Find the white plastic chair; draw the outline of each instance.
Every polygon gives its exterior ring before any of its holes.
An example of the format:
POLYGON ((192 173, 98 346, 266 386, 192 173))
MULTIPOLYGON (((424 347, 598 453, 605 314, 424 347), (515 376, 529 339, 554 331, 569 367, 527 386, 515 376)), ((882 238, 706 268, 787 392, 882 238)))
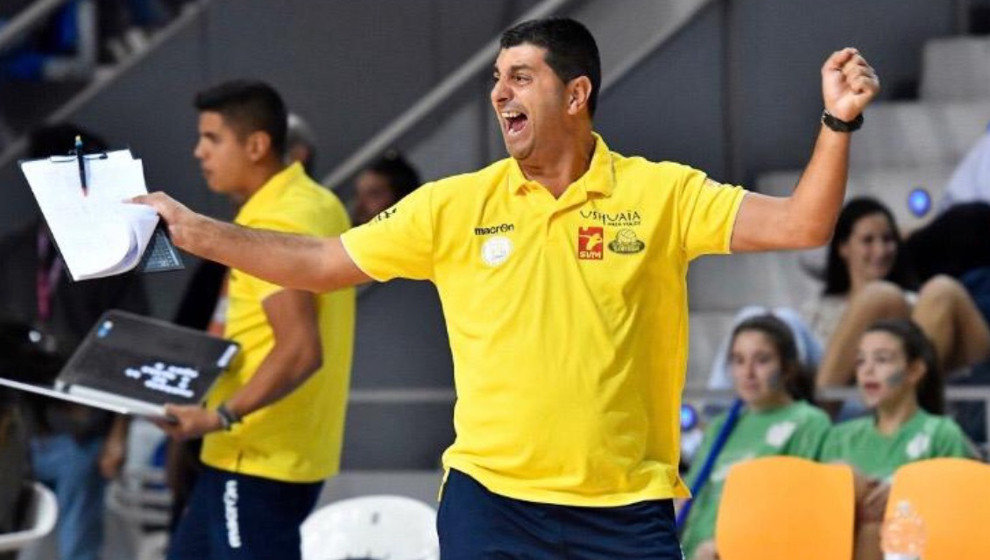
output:
POLYGON ((302 560, 343 560, 347 559, 392 560, 439 560, 439 543, 435 528, 436 512, 432 507, 417 500, 401 496, 375 495, 344 500, 324 506, 310 515, 301 526, 302 560))
POLYGON ((43 485, 34 481, 30 486, 31 495, 28 502, 24 520, 24 528, 17 531, 0 534, 0 551, 10 551, 19 550, 43 538, 51 532, 56 522, 58 515, 58 508, 56 498, 53 492, 43 485))
POLYGON ((106 508, 119 518, 123 525, 127 544, 132 551, 134 560, 160 560, 164 558, 168 540, 167 529, 169 524, 173 497, 170 490, 165 484, 165 472, 162 468, 145 467, 128 470, 110 483, 106 496, 106 508))

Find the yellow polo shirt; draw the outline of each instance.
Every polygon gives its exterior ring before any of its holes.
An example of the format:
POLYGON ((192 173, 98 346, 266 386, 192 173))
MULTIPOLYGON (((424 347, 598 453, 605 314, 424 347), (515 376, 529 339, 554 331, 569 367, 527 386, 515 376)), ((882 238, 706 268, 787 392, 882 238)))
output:
POLYGON ((400 276, 434 281, 442 300, 453 357, 457 401, 454 414, 456 440, 443 456, 444 467, 463 471, 494 493, 522 500, 577 506, 620 506, 644 500, 688 496, 688 490, 678 476, 680 396, 686 371, 688 310, 686 284, 688 261, 705 253, 728 253, 734 220, 745 190, 716 184, 700 172, 676 163, 656 163, 611 152, 598 135, 590 169, 557 200, 538 183, 527 181, 514 159, 504 159, 480 171, 426 184, 369 223, 341 236, 347 252, 366 274, 381 281, 400 276))
MULTIPOLYGON (((303 384, 284 398, 247 416, 229 432, 213 432, 204 438, 202 457, 203 463, 219 469, 288 482, 313 482, 322 480, 339 471, 339 465, 352 354, 355 308, 355 291, 351 288, 316 296, 323 361, 322 367, 303 384)), ((346 211, 335 195, 310 179, 297 162, 274 176, 242 206, 235 220, 237 224, 250 227, 320 236, 339 235, 351 226, 346 211)), ((232 269, 229 278, 225 337, 240 343, 241 352, 229 371, 222 375, 207 397, 207 406, 212 409, 229 398, 250 380, 275 343, 272 329, 262 306, 264 299, 284 288, 232 269)))

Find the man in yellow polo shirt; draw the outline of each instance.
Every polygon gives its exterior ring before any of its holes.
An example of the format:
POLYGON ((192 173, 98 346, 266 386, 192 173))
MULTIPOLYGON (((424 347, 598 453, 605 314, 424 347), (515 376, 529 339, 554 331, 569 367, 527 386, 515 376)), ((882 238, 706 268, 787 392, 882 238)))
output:
MULTIPOLYGON (((163 425, 177 439, 204 436, 201 457, 203 465, 169 548, 169 560, 285 559, 300 558, 299 527, 316 502, 324 480, 338 471, 352 349, 355 298, 353 288, 317 295, 304 291, 282 288, 234 268, 228 278, 224 336, 241 344, 241 352, 229 371, 221 376, 207 397, 206 407, 169 407, 166 411, 178 420, 175 426, 163 425)), ((306 175, 301 164, 282 164, 286 132, 286 110, 280 97, 270 86, 259 82, 233 81, 198 93, 195 104, 199 112, 199 140, 195 151, 210 189, 228 196, 240 206, 234 223, 244 226, 324 237, 339 235, 350 227, 346 211, 337 198, 306 175)))
POLYGON ((444 455, 446 477, 437 521, 444 559, 542 558, 680 559, 671 499, 689 494, 677 473, 679 406, 687 355, 687 265, 702 254, 808 247, 823 244, 829 237, 844 194, 851 129, 880 86, 872 69, 853 48, 833 53, 821 68, 825 113, 813 155, 792 197, 772 198, 721 185, 687 166, 624 157, 611 151, 591 127, 601 75, 597 47, 591 34, 577 21, 557 18, 524 22, 504 32, 495 66, 491 99, 510 157, 479 171, 428 183, 370 222, 334 240, 317 239, 232 227, 198 215, 161 193, 140 198, 163 214, 179 246, 283 285, 320 291, 400 276, 434 281, 443 303, 454 361, 457 398, 454 419, 457 438, 444 455))

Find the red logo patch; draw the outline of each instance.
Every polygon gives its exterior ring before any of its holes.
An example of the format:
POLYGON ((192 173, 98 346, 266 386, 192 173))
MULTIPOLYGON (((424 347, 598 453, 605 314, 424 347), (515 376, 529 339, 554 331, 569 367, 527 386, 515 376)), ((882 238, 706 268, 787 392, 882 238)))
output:
POLYGON ((578 234, 578 258, 585 260, 603 260, 604 236, 604 231, 603 227, 589 227, 585 228, 579 227, 578 234))

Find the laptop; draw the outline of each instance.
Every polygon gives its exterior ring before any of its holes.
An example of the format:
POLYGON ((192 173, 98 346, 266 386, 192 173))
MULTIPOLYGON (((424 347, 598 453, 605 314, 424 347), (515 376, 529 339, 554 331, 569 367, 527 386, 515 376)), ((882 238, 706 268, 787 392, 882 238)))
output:
POLYGON ((0 385, 120 413, 167 420, 164 408, 165 403, 192 405, 199 404, 220 374, 226 369, 239 351, 239 344, 201 332, 156 319, 112 309, 100 318, 61 370, 52 385, 39 385, 0 375, 0 385))

